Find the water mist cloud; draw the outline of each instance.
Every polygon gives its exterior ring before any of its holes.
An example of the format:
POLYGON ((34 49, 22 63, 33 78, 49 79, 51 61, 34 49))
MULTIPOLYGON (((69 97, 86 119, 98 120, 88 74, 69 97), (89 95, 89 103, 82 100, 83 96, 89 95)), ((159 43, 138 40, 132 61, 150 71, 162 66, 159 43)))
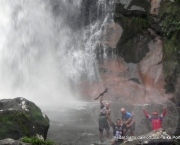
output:
MULTIPOLYGON (((12 98, 20 96, 28 99, 38 104, 42 104, 46 105, 51 104, 57 104, 61 102, 67 101, 73 98, 72 92, 70 92, 70 88, 68 80, 66 77, 66 70, 62 70, 61 64, 63 64, 62 59, 56 54, 64 55, 66 47, 69 37, 68 35, 70 30, 66 27, 57 34, 56 31, 58 28, 58 24, 54 20, 51 10, 47 1, 40 0, 32 1, 17 0, 17 1, 4 0, 0 2, 0 29, 2 33, 0 35, 0 69, 1 67, 0 76, 0 98, 12 98)), ((59 25, 63 25, 63 21, 58 21, 59 25)))

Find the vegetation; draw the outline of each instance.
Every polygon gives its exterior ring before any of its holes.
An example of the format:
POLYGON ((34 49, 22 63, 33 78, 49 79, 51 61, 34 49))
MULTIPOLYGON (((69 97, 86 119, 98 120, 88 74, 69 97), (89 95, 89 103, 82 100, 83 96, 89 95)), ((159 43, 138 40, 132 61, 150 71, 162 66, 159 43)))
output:
POLYGON ((168 7, 166 14, 163 17, 163 19, 161 23, 163 33, 168 37, 170 37, 172 33, 176 31, 180 31, 180 18, 178 14, 180 13, 179 7, 175 5, 173 7, 172 4, 170 4, 168 5, 169 9, 168 7))
MULTIPOLYGON (((155 30, 158 34, 158 35, 162 36, 163 42, 163 58, 162 60, 165 79, 166 83, 164 87, 166 89, 166 93, 174 93, 176 88, 177 79, 180 73, 180 43, 177 41, 180 40, 180 16, 179 18, 180 10, 180 0, 174 0, 174 2, 167 0, 161 2, 159 10, 159 16, 149 15, 149 12, 131 11, 126 10, 123 5, 117 3, 115 12, 116 14, 115 21, 121 25, 123 29, 123 33, 119 42, 117 45, 118 51, 117 49, 118 54, 124 58, 126 62, 131 62, 136 63, 140 61, 148 51, 147 47, 148 39, 145 43, 144 40, 141 42, 137 39, 139 35, 143 35, 143 33, 147 28, 151 28, 155 30)), ((146 3, 142 4, 141 2, 142 7, 146 6, 146 9, 151 6, 146 3)), ((138 2, 132 1, 129 7, 130 8, 134 3, 138 2)))
POLYGON ((143 32, 141 31, 145 29, 149 26, 149 22, 147 18, 145 17, 126 17, 122 16, 124 22, 127 28, 128 25, 128 29, 134 30, 131 32, 134 32, 136 34, 139 32, 143 32))
POLYGON ((180 45, 178 40, 180 39, 180 18, 179 16, 180 12, 179 5, 178 5, 180 1, 179 0, 175 0, 175 2, 166 1, 161 4, 159 16, 161 17, 160 24, 162 28, 163 41, 164 47, 163 52, 164 56, 163 57, 163 66, 165 77, 165 81, 166 83, 164 87, 165 87, 167 93, 174 93, 175 91, 175 86, 177 82, 177 78, 179 73, 180 73, 178 68, 180 67, 180 54, 179 56, 180 49, 180 45))
POLYGON ((145 16, 142 17, 138 16, 127 16, 120 14, 119 15, 119 19, 117 19, 117 22, 118 24, 119 22, 123 29, 123 32, 120 40, 118 44, 117 43, 117 48, 119 48, 117 51, 118 54, 124 57, 125 61, 127 62, 131 62, 135 63, 139 62, 139 61, 144 54, 145 53, 149 50, 145 49, 147 48, 143 49, 145 45, 144 44, 140 44, 143 45, 140 50, 137 51, 137 42, 136 38, 140 36, 137 34, 144 35, 144 30, 146 30, 149 26, 150 25, 147 17, 145 16), (141 51, 139 56, 137 56, 137 53, 139 53, 139 51, 141 51))
POLYGON ((19 139, 19 137, 24 136, 28 136, 28 137, 36 134, 36 132, 42 132, 42 133, 44 136, 42 128, 48 128, 49 124, 49 121, 47 117, 45 119, 44 116, 42 114, 40 109, 31 102, 27 102, 28 110, 29 111, 21 110, 5 110, 1 112, 0 113, 0 126, 1 124, 0 133, 0 139, 6 138, 9 137, 15 139, 19 139))
POLYGON ((48 119, 45 120, 39 107, 35 106, 32 102, 28 102, 27 106, 29 107, 27 108, 29 111, 29 113, 33 120, 36 120, 36 122, 40 122, 45 121, 43 123, 47 125, 49 124, 48 119))
POLYGON ((30 143, 34 145, 52 145, 55 143, 51 140, 45 140, 45 141, 41 139, 40 139, 36 136, 31 137, 29 138, 25 136, 26 137, 24 137, 19 140, 26 143, 30 143))
POLYGON ((149 22, 147 18, 135 17, 132 18, 130 23, 132 24, 130 25, 135 25, 135 31, 137 32, 141 31, 142 33, 142 29, 143 30, 149 26, 149 22))
MULTIPOLYGON (((10 111, 3 111, 0 115, 0 121, 2 125, 0 129, 0 138, 3 138, 9 130, 13 130, 14 128, 14 124, 18 124, 16 125, 20 128, 19 129, 21 129, 24 134, 28 135, 29 133, 28 129, 26 128, 25 123, 26 125, 28 121, 29 123, 30 119, 29 117, 25 112, 21 111, 14 110, 10 111)), ((19 128, 15 128, 17 129, 19 128)))

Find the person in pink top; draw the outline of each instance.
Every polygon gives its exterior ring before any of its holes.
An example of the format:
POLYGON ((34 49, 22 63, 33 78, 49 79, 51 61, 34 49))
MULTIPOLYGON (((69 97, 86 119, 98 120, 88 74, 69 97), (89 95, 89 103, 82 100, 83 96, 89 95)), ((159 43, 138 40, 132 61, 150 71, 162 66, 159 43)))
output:
POLYGON ((152 129, 153 130, 155 130, 161 128, 162 122, 162 118, 166 115, 166 111, 167 107, 165 106, 162 108, 164 109, 161 115, 159 116, 158 117, 158 113, 159 112, 155 111, 151 114, 153 114, 153 116, 150 116, 147 112, 144 107, 142 107, 143 111, 143 112, 147 118, 151 121, 152 129))

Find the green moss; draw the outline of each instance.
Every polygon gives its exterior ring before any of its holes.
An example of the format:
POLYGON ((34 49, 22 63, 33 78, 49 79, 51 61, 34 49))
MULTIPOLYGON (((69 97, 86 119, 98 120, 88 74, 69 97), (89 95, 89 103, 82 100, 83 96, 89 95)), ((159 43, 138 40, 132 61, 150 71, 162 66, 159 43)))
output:
POLYGON ((3 125, 5 124, 1 124, 0 133, 0 139, 3 139, 8 131, 10 129, 8 128, 12 126, 10 125, 5 125, 7 124, 3 125))
MULTIPOLYGON (((124 9, 124 5, 120 4, 116 4, 115 7, 115 14, 114 21, 122 26, 123 32, 120 41, 118 42, 117 49, 118 50, 117 53, 119 54, 121 53, 121 49, 120 49, 122 46, 124 44, 129 40, 133 38, 137 33, 141 33, 141 32, 149 27, 148 14, 145 12, 136 10, 132 10, 124 9)), ((148 2, 143 0, 137 1, 135 0, 135 5, 143 7, 146 6, 146 8, 150 6, 148 2)), ((134 5, 134 0, 130 3, 129 7, 130 6, 134 5)))
POLYGON ((143 29, 148 27, 149 25, 148 24, 148 20, 146 18, 136 17, 122 17, 124 22, 124 25, 123 26, 128 28, 129 29, 133 29, 133 32, 136 33, 137 33, 143 30, 143 29))
POLYGON ((2 125, 0 129, 0 137, 1 139, 6 136, 6 134, 14 131, 14 126, 17 126, 16 130, 21 130, 23 134, 24 134, 28 135, 29 133, 28 128, 26 128, 26 124, 30 121, 29 117, 25 112, 21 111, 12 110, 10 111, 3 111, 0 115, 0 121, 2 125))
POLYGON ((46 120, 43 116, 41 111, 39 107, 35 106, 32 102, 28 102, 27 106, 28 104, 28 108, 27 108, 29 111, 30 115, 34 121, 35 119, 36 122, 40 122, 47 126, 49 125, 49 121, 46 117, 46 120))
POLYGON ((133 63, 137 63, 141 61, 143 59, 147 52, 149 52, 149 48, 147 44, 149 43, 151 39, 150 38, 148 35, 147 31, 143 31, 145 32, 136 35, 132 38, 130 39, 120 47, 121 49, 121 55, 124 59, 126 62, 131 63, 131 62, 133 63), (145 38, 147 39, 144 39, 145 38))
MULTIPOLYGON (((34 103, 27 101, 26 103, 27 109, 25 110, 4 110, 0 112, 0 139, 9 138, 18 139, 23 136, 29 136, 29 137, 37 134, 37 133, 45 136, 43 137, 46 138, 46 134, 49 126, 49 120, 48 118, 43 116, 39 107, 37 107, 34 103)), ((19 99, 17 97, 17 100, 19 104, 19 99)))
MULTIPOLYGON (((178 75, 180 72, 178 68, 180 68, 180 42, 179 44, 180 36, 180 16, 179 18, 180 10, 180 0, 173 0, 176 2, 170 2, 169 0, 161 1, 159 12, 159 16, 149 15, 148 13, 144 13, 135 11, 131 11, 125 10, 123 5, 117 4, 115 12, 115 22, 120 24, 123 29, 123 33, 117 45, 117 50, 118 54, 124 58, 126 62, 131 62, 135 63, 139 62, 144 55, 148 50, 148 46, 147 45, 149 41, 144 42, 144 40, 141 42, 135 39, 136 37, 148 28, 155 30, 158 35, 162 36, 163 40, 163 61, 162 59, 165 79, 166 85, 165 83, 165 88, 167 93, 172 93, 175 91, 175 87, 178 75)), ((149 11, 148 7, 150 7, 148 4, 140 0, 132 0, 128 8, 135 4, 144 7, 141 5, 146 5, 146 10, 149 11)), ((147 38, 148 36, 144 36, 147 38)))
POLYGON ((25 113, 26 112, 13 110, 11 111, 3 111, 0 115, 0 122, 3 123, 9 123, 7 124, 14 122, 23 122, 22 118, 26 119, 24 120, 29 120, 29 116, 25 113))
POLYGON ((130 25, 132 25, 130 26, 135 25, 134 29, 135 27, 135 33, 137 33, 143 30, 149 26, 149 24, 147 18, 136 17, 132 17, 130 24, 131 23, 130 25))
POLYGON ((170 38, 164 37, 164 54, 167 60, 168 59, 175 61, 177 58, 177 51, 180 50, 180 48, 179 50, 180 46, 178 40, 177 33, 174 33, 170 38))
POLYGON ((28 109, 30 114, 33 119, 37 119, 37 120, 42 118, 43 117, 40 109, 37 107, 31 104, 30 103, 28 109))
POLYGON ((121 25, 123 29, 123 33, 121 37, 119 44, 120 42, 120 46, 121 45, 125 43, 130 39, 134 37, 134 35, 138 34, 136 33, 141 33, 141 32, 149 27, 149 23, 147 17, 128 17, 121 15, 119 16, 119 20, 116 19, 116 22, 119 23, 121 24, 119 25, 121 25))

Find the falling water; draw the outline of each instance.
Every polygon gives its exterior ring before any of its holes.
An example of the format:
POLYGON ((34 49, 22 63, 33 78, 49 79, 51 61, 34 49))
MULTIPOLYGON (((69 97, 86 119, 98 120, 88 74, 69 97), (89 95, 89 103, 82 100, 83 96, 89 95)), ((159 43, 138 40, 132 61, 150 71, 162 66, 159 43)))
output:
MULTIPOLYGON (((102 31, 106 26, 108 22, 112 22, 113 14, 108 12, 112 10, 112 0, 14 0, 1 0, 0 3, 0 81, 0 99, 5 98, 24 97, 32 101, 41 106, 46 106, 46 110, 50 109, 49 104, 53 107, 58 106, 63 106, 70 107, 67 104, 73 103, 79 96, 76 86, 81 80, 86 80, 91 81, 100 79, 98 67, 97 57, 95 52, 103 39, 102 36, 102 31)), ((84 126, 83 131, 87 129, 87 117, 91 119, 91 125, 93 132, 97 132, 97 118, 99 111, 99 104, 90 105, 87 103, 85 107, 80 108, 79 115, 75 116, 80 127, 84 126), (88 113, 84 118, 83 113, 88 113)), ((53 116, 57 115, 57 125, 60 117, 65 124, 70 121, 71 125, 74 124, 74 112, 77 113, 77 110, 70 114, 61 112, 62 110, 53 116)), ((166 122, 175 128, 176 124, 173 121, 177 120, 177 117, 172 121, 172 116, 176 116, 177 112, 176 112, 169 115, 166 122)), ((129 108, 127 104, 128 110, 135 108, 135 113, 137 112, 138 116, 144 117, 141 110, 137 106, 129 108)), ((116 112, 114 116, 112 111, 113 120, 119 113, 119 106, 123 106, 118 103, 115 107, 116 112)), ((105 60, 108 57, 104 50, 102 56, 105 60)), ((140 120, 138 126, 138 129, 142 127, 140 120)), ((140 135, 144 130, 138 130, 140 135)), ((59 136, 63 135, 58 130, 59 136)), ((51 136, 55 137, 58 135, 56 134, 51 136)), ((79 127, 77 123, 75 127, 79 127)), ((58 129, 56 125, 54 129, 58 129)))
POLYGON ((24 97, 38 104, 42 104, 46 105, 50 103, 56 105, 63 101, 73 100, 79 95, 72 87, 83 78, 90 80, 99 79, 95 50, 100 41, 101 29, 111 18, 107 11, 109 6, 106 1, 100 0, 96 2, 98 16, 93 21, 92 13, 89 13, 89 19, 91 23, 84 25, 77 21, 80 14, 80 10, 82 2, 81 0, 74 1, 60 0, 30 0, 32 1, 24 0, 18 0, 14 1, 10 0, 2 0, 0 3, 0 77, 0 98, 12 98, 20 96, 24 97))

